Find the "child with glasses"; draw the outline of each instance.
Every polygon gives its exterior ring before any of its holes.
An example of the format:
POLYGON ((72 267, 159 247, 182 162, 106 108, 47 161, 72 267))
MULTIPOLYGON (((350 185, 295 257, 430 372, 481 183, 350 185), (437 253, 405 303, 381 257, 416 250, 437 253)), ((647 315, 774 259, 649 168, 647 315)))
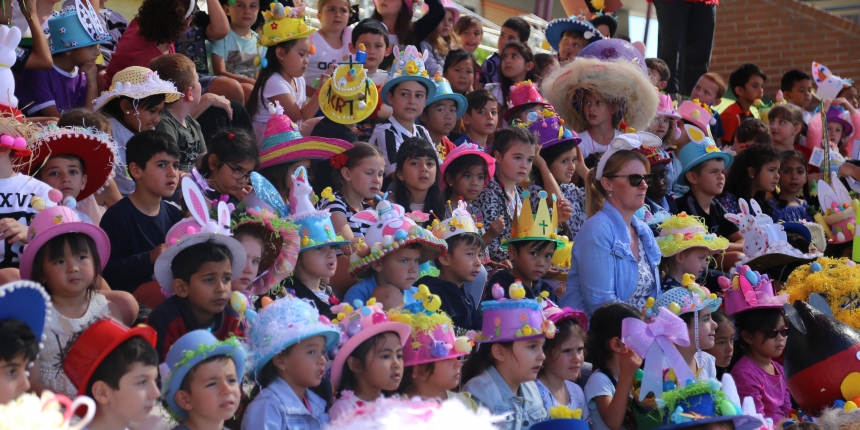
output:
POLYGON ((250 179, 250 173, 258 168, 259 160, 259 152, 253 136, 242 130, 234 129, 219 132, 211 138, 208 147, 208 151, 199 158, 194 172, 197 179, 201 177, 205 180, 205 184, 200 184, 206 197, 213 200, 217 200, 227 196, 227 203, 238 204, 249 191, 250 179))

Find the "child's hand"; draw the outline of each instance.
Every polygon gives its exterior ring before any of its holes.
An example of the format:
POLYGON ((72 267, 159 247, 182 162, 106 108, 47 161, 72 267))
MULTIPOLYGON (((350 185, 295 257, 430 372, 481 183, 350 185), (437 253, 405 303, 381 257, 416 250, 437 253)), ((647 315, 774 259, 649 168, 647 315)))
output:
POLYGON ((566 282, 560 282, 556 290, 555 291, 556 297, 560 297, 564 295, 566 291, 566 282))
POLYGON ((208 93, 201 96, 201 101, 208 102, 211 107, 215 107, 223 109, 227 112, 229 119, 232 120, 233 111, 229 100, 222 96, 211 93, 208 93))
POLYGON ((331 77, 334 72, 336 66, 336 62, 331 62, 328 66, 325 73, 320 76, 318 84, 316 93, 319 94, 320 89, 324 86, 325 82, 331 77))
POLYGON ((823 104, 823 108, 825 113, 827 112, 834 101, 835 100, 830 99, 826 99, 823 104))
POLYGON ((542 149, 541 145, 536 145, 535 148, 535 157, 533 163, 534 167, 538 168, 540 170, 546 167, 547 166, 545 160, 541 157, 540 152, 541 148, 542 149))
POLYGON ((485 264, 489 266, 493 269, 496 270, 512 269, 512 264, 509 260, 505 260, 501 262, 489 261, 485 264))
POLYGON ((632 378, 636 371, 641 367, 643 360, 638 354, 628 347, 625 346, 626 350, 619 358, 620 372, 621 375, 620 379, 628 377, 632 378))
POLYGON ((89 62, 79 66, 79 71, 84 72, 88 81, 91 80, 95 81, 98 75, 98 71, 95 62, 89 62))
POLYGON ((9 244, 13 244, 19 242, 27 243, 27 227, 16 220, 11 218, 0 219, 0 238, 6 240, 9 244))
POLYGON ((157 246, 151 251, 150 252, 150 258, 151 264, 154 264, 158 257, 167 249, 167 245, 165 244, 161 244, 157 246))
POLYGON ((558 203, 559 217, 559 222, 565 222, 569 220, 572 215, 572 205, 567 199, 561 198, 558 203))
POLYGON ((501 215, 488 226, 487 232, 495 238, 499 236, 504 230, 505 226, 504 219, 502 215, 501 215))

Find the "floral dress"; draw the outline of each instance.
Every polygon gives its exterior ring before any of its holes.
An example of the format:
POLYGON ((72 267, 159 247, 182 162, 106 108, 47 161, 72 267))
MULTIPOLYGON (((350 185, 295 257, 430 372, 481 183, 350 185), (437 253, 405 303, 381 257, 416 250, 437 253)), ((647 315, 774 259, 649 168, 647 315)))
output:
POLYGON ((626 302, 637 309, 643 309, 647 300, 652 294, 655 288, 656 279, 649 263, 644 246, 640 238, 638 246, 639 251, 638 268, 639 275, 636 289, 633 294, 626 302))
MULTIPOLYGON (((569 235, 569 239, 573 240, 587 218, 587 212, 585 206, 585 189, 574 184, 559 184, 562 192, 563 198, 570 202, 572 209, 572 215, 566 222, 569 232, 559 232, 559 234, 565 234, 569 235)), ((530 193, 530 200, 533 210, 536 210, 540 200, 538 193, 544 189, 533 183, 527 189, 530 193)), ((552 210, 550 207, 550 214, 552 210)))
POLYGON ((514 217, 518 214, 522 206, 522 188, 517 184, 514 199, 510 199, 500 183, 494 177, 474 202, 473 206, 476 210, 475 215, 486 228, 502 214, 505 226, 503 232, 486 246, 490 260, 499 262, 508 260, 508 255, 506 250, 501 249, 502 240, 509 239, 514 217))

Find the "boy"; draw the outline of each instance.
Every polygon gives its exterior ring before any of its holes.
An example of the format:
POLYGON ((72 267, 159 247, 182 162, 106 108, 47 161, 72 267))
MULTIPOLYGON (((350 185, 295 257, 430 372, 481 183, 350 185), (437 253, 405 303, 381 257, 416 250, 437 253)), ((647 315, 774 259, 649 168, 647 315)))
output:
POLYGON ((720 115, 722 120, 724 132, 722 139, 724 145, 730 145, 735 132, 738 126, 744 119, 754 117, 749 108, 763 96, 763 86, 767 78, 766 74, 756 65, 751 63, 747 63, 734 70, 730 76, 729 85, 736 98, 736 102, 722 111, 720 115))
POLYGON ((260 9, 260 2, 256 0, 221 0, 221 4, 227 15, 230 23, 230 29, 226 37, 220 40, 207 42, 210 53, 213 75, 218 76, 224 76, 235 80, 240 83, 244 90, 245 100, 249 97, 254 85, 258 70, 255 64, 255 60, 258 56, 265 57, 265 47, 258 52, 257 43, 260 35, 252 30, 260 9))
POLYGON ((165 391, 165 400, 170 411, 180 422, 173 430, 223 430, 225 421, 232 419, 239 407, 242 393, 241 385, 244 373, 245 350, 234 338, 221 342, 206 330, 194 330, 180 337, 170 350, 165 361, 166 366, 171 369, 170 376, 162 381, 165 391))
POLYGON ((467 109, 467 99, 463 95, 453 92, 449 82, 444 78, 439 77, 435 82, 436 88, 436 95, 427 101, 427 105, 420 117, 431 138, 431 143, 437 148, 445 148, 445 154, 449 153, 457 146, 446 137, 454 128, 467 109))
POLYGON ((810 103, 812 99, 812 81, 809 75, 799 70, 790 70, 784 74, 781 80, 780 88, 783 93, 785 100, 792 104, 799 106, 803 112, 803 117, 804 123, 808 123, 814 113, 806 111, 806 108, 810 103))
POLYGON ((559 44, 558 58, 560 63, 563 64, 573 60, 588 44, 582 32, 575 30, 566 30, 563 34, 559 44))
MULTIPOLYGON (((718 74, 714 72, 708 72, 700 77, 691 93, 691 99, 697 99, 702 103, 713 108, 721 103, 721 99, 727 90, 727 85, 724 79, 718 74)), ((720 115, 713 116, 714 122, 710 127, 711 135, 716 142, 721 142, 725 133, 723 127, 720 115)))
POLYGON ((751 118, 743 121, 738 127, 735 134, 732 150, 738 153, 744 150, 750 145, 756 143, 760 143, 768 145, 772 145, 772 140, 770 131, 768 125, 759 119, 751 118))
POLYGON ((482 271, 481 254, 484 242, 465 203, 461 200, 450 218, 439 224, 433 232, 438 235, 442 234, 448 246, 448 252, 435 261, 439 271, 438 277, 430 275, 420 278, 416 283, 428 286, 430 293, 440 296, 442 305, 440 310, 452 317, 455 327, 465 330, 479 330, 483 321, 477 305, 466 289, 466 283, 474 281, 482 271))
MULTIPOLYGON (((554 51, 558 52, 558 60, 560 64, 565 64, 571 61, 590 43, 603 38, 602 34, 598 31, 592 23, 587 21, 582 17, 573 16, 569 18, 561 18, 552 20, 546 28, 546 41, 554 51), (590 39, 585 37, 586 33, 590 35, 590 39)), ((500 50, 505 45, 498 45, 500 50)))
POLYGON ((111 241, 111 254, 102 276, 112 288, 133 293, 142 284, 152 280, 153 267, 156 260, 166 247, 164 239, 169 229, 183 218, 181 209, 163 200, 174 195, 179 179, 179 149, 171 137, 159 131, 149 130, 138 133, 127 142, 126 153, 129 173, 136 184, 134 192, 109 208, 103 215, 100 225, 111 241))
POLYGON ((17 94, 20 106, 29 106, 24 113, 28 116, 59 117, 64 111, 78 107, 93 108, 93 100, 98 97, 97 73, 95 62, 100 53, 98 44, 110 40, 111 36, 104 28, 100 20, 85 23, 80 21, 79 16, 84 16, 88 13, 96 17, 96 13, 88 3, 83 3, 88 11, 78 11, 73 7, 65 9, 56 16, 52 16, 47 22, 51 37, 52 54, 54 67, 48 70, 25 69, 17 86, 17 94))
POLYGON ((50 298, 45 290, 38 283, 27 281, 18 281, 0 286, 0 405, 11 402, 30 389, 28 365, 36 360, 40 349, 39 344, 49 312, 47 308, 50 298))
POLYGON ((467 108, 465 113, 462 118, 463 122, 467 129, 466 133, 453 143, 457 146, 467 142, 475 144, 487 152, 491 153, 487 143, 488 137, 495 132, 499 120, 498 111, 499 102, 490 91, 484 89, 480 89, 468 93, 466 97, 467 103, 467 108))
MULTIPOLYGON (((527 45, 529 38, 531 28, 527 21, 520 17, 513 17, 506 20, 501 29, 497 44, 499 50, 509 42, 516 41, 527 45)), ((484 86, 491 83, 498 83, 500 79, 499 74, 501 59, 498 50, 485 60, 483 64, 480 79, 480 83, 484 86)))
POLYGON ((656 86, 662 92, 666 87, 670 78, 670 71, 666 62, 659 58, 647 58, 645 61, 649 74, 649 78, 652 84, 656 86))
POLYGON ((130 329, 110 318, 97 321, 85 329, 69 348, 63 361, 63 369, 78 391, 78 395, 91 397, 97 405, 94 418, 86 428, 90 430, 113 430, 127 428, 133 422, 142 422, 147 419, 158 402, 160 392, 157 383, 159 359, 153 347, 156 341, 156 332, 150 327, 140 325, 130 329))
POLYGON ((389 43, 388 31, 380 21, 368 18, 361 21, 352 29, 352 40, 349 46, 350 52, 355 55, 359 46, 364 44, 364 49, 366 53, 366 60, 364 64, 367 76, 379 87, 383 86, 388 79, 388 73, 384 71, 379 71, 378 68, 384 58, 391 54, 392 48, 389 43))
MULTIPOLYGON (((673 214, 678 212, 674 197, 668 195, 669 191, 669 186, 667 165, 672 162, 672 159, 664 156, 655 148, 643 146, 634 150, 640 153, 648 159, 650 166, 650 172, 652 176, 652 181, 646 192, 645 205, 649 211, 653 214, 663 211, 673 214)), ((656 230, 656 225, 651 228, 656 230)))
MULTIPOLYGON (((691 125, 701 130, 710 130, 710 124, 715 122, 719 117, 706 103, 700 100, 697 104, 694 100, 686 100, 681 103, 678 108, 678 114, 681 118, 678 126, 682 128, 686 125, 691 125)), ((672 155, 672 172, 681 172, 684 166, 678 155, 691 141, 688 133, 682 132, 678 138, 673 140, 676 148, 670 152, 672 155)), ((674 196, 681 196, 687 193, 689 189, 685 182, 679 182, 678 178, 683 175, 677 174, 671 191, 674 196)), ((705 80, 701 77, 697 87, 705 80)))

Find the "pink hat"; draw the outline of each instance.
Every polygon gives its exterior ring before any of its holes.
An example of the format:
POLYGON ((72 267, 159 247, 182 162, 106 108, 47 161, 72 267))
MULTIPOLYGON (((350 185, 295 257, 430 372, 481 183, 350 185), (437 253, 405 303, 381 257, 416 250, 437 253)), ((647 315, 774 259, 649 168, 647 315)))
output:
POLYGON ((727 278, 721 276, 718 281, 725 294, 725 307, 727 315, 732 315, 753 309, 770 308, 782 308, 784 304, 788 303, 788 293, 775 295, 772 283, 767 275, 762 275, 758 272, 751 270, 749 266, 744 265, 740 267, 731 281, 727 278))
POLYGON ((29 240, 28 244, 25 248, 20 260, 20 274, 22 279, 31 279, 35 257, 39 250, 50 240, 58 236, 69 233, 79 233, 87 235, 94 241, 99 257, 101 269, 105 267, 110 255, 110 242, 105 232, 96 225, 80 221, 73 209, 63 206, 54 206, 44 210, 34 216, 29 226, 27 236, 29 240))
POLYGON ((339 346, 331 368, 331 380, 334 387, 339 387, 345 364, 348 357, 361 343, 378 334, 386 332, 394 332, 400 337, 401 345, 405 345, 409 338, 411 328, 407 323, 390 321, 387 314, 382 310, 382 304, 371 299, 368 305, 364 305, 359 299, 354 302, 355 308, 349 304, 341 303, 331 308, 332 312, 339 317, 332 321, 342 333, 339 346))
POLYGON ((542 303, 543 307, 542 312, 545 318, 557 325, 562 321, 571 320, 578 324, 582 329, 582 330, 587 332, 588 328, 588 316, 582 311, 578 310, 574 310, 568 307, 561 308, 551 301, 545 298, 542 303))
POLYGON ((492 288, 492 295, 497 300, 489 300, 481 303, 481 309, 483 316, 481 333, 476 337, 475 342, 482 343, 509 342, 513 341, 534 339, 543 337, 550 338, 554 337, 557 330, 553 322, 545 318, 541 310, 542 304, 534 299, 521 298, 525 296, 524 288, 520 282, 516 282, 510 286, 509 293, 510 297, 520 297, 513 299, 506 299, 502 287, 496 283, 492 288))
POLYGON ((440 154, 440 158, 442 158, 443 162, 440 168, 443 180, 441 186, 443 190, 447 188, 447 183, 444 181, 446 168, 456 159, 462 156, 469 155, 478 155, 486 162, 488 170, 488 174, 485 180, 485 187, 489 184, 490 178, 494 177, 495 169, 495 158, 491 156, 480 147, 472 143, 467 142, 460 145, 447 154, 440 154))
POLYGON ((678 109, 678 113, 682 119, 688 121, 708 134, 709 126, 715 124, 716 121, 713 117, 713 111, 708 107, 703 104, 699 103, 697 99, 691 100, 686 100, 681 103, 678 109))
POLYGON ((526 80, 515 84, 511 87, 510 96, 508 104, 508 108, 503 115, 503 120, 510 122, 513 112, 519 107, 530 104, 538 104, 551 107, 551 104, 547 102, 538 90, 537 85, 530 80, 526 80))
POLYGON ((269 109, 271 116, 267 123, 260 153, 260 169, 283 163, 289 163, 302 160, 311 160, 328 159, 353 147, 351 143, 340 139, 311 136, 307 137, 302 137, 296 124, 292 122, 288 116, 283 113, 283 109, 278 102, 274 104, 270 103, 269 109))
MULTIPOLYGON (((446 11, 451 11, 453 15, 453 20, 455 24, 459 19, 460 15, 460 11, 456 4, 449 0, 440 0, 440 2, 446 11)), ((430 10, 425 1, 421 8, 422 10, 422 14, 425 14, 430 10)), ((404 0, 409 6, 409 0, 404 0)), ((374 0, 374 4, 377 2, 374 0)))
POLYGON ((669 95, 660 93, 658 97, 659 97, 659 104, 657 110, 657 116, 661 116, 668 117, 675 119, 681 119, 681 117, 676 110, 673 101, 669 95))
POLYGON ((464 356, 471 352, 472 345, 467 337, 463 336, 455 338, 454 325, 450 317, 442 311, 435 311, 441 303, 441 299, 436 295, 431 294, 426 285, 419 285, 419 292, 415 294, 416 299, 423 300, 406 306, 406 310, 413 313, 407 315, 411 318, 410 325, 412 327, 410 344, 404 346, 404 367, 412 366, 464 356), (427 309, 428 305, 432 309, 427 309))

